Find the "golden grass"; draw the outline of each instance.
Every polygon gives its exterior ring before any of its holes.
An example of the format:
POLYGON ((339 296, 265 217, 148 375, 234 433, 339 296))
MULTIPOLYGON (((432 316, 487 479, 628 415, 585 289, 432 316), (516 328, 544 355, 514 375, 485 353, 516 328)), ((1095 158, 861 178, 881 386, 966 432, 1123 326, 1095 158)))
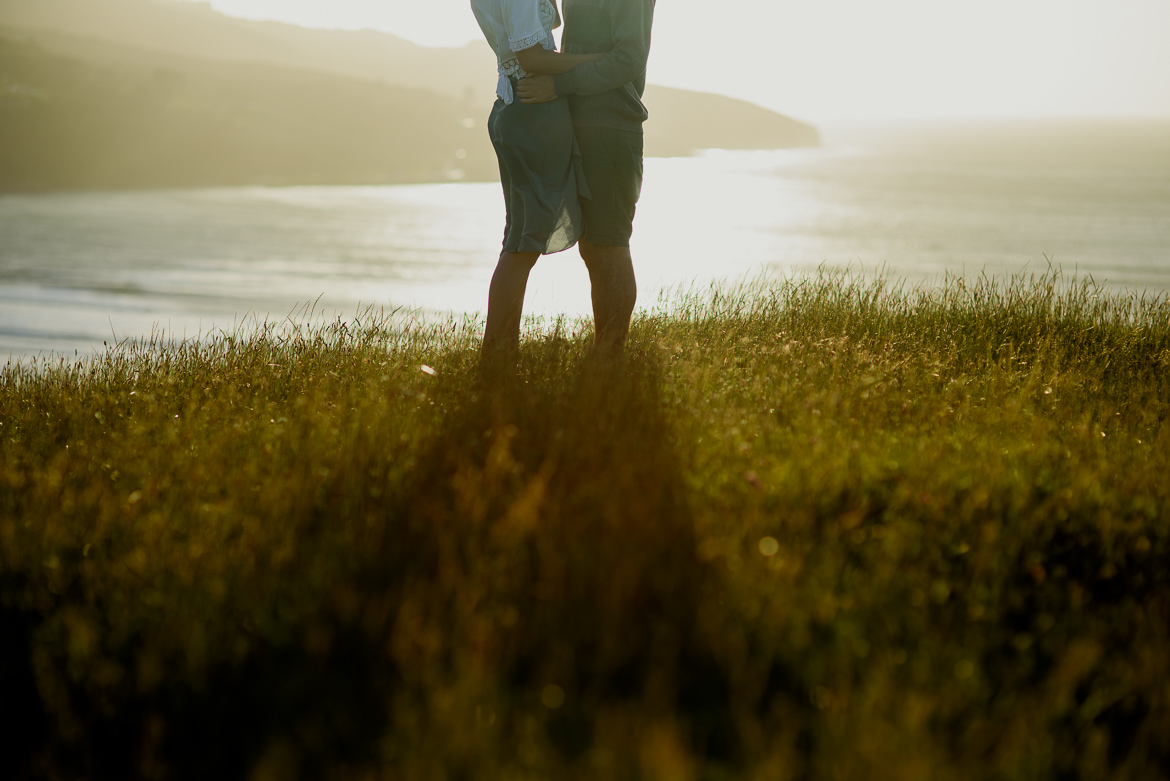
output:
POLYGON ((125 345, 84 364, 8 368, 0 379, 0 593, 9 667, 0 676, 23 711, 17 769, 32 777, 482 779, 913 779, 1154 778, 1165 770, 1170 748, 1170 303, 1059 279, 949 280, 941 289, 912 291, 828 274, 683 296, 636 320, 625 361, 593 358, 584 324, 533 324, 517 378, 486 389, 478 380, 475 323, 421 325, 373 314, 318 326, 267 327, 183 345, 125 345))

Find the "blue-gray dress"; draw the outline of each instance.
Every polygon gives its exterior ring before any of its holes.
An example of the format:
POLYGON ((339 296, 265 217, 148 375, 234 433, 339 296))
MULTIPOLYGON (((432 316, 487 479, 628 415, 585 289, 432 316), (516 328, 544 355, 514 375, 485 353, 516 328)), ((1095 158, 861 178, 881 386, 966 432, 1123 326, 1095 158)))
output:
POLYGON ((513 252, 555 253, 572 247, 583 233, 583 218, 578 198, 589 198, 567 100, 563 98, 543 104, 523 104, 515 91, 519 78, 525 75, 515 54, 538 45, 550 50, 556 49, 551 32, 559 20, 551 0, 472 0, 472 9, 489 43, 496 52, 499 75, 496 101, 488 122, 489 135, 497 155, 507 212, 503 250, 513 252))
POLYGON ((523 105, 518 98, 509 104, 497 99, 488 122, 489 135, 496 152, 507 210, 507 219, 503 249, 510 252, 538 252, 545 255, 571 248, 583 234, 584 224, 578 197, 591 197, 581 168, 581 156, 575 137, 567 100, 563 98, 547 103, 523 105))

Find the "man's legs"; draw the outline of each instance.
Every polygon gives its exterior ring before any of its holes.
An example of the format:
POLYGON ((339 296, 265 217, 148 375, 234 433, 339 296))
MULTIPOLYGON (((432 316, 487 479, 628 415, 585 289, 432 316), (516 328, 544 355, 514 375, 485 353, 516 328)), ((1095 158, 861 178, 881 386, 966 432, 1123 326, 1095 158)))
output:
POLYGON ((487 360, 498 357, 512 359, 518 354, 520 329, 526 287, 530 272, 541 255, 535 252, 517 253, 505 251, 501 254, 489 288, 488 310, 482 354, 487 360))
POLYGON ((582 240, 579 244, 580 252, 589 272, 591 284, 591 293, 595 324, 595 345, 598 350, 609 352, 620 352, 624 347, 628 336, 631 317, 636 303, 637 286, 629 247, 592 243, 582 240))
POLYGON ((620 352, 627 341, 631 316, 636 302, 637 289, 629 246, 643 176, 643 138, 641 133, 600 127, 576 127, 576 133, 582 156, 582 164, 592 197, 581 202, 587 230, 579 243, 581 255, 590 273, 597 345, 600 350, 620 352))

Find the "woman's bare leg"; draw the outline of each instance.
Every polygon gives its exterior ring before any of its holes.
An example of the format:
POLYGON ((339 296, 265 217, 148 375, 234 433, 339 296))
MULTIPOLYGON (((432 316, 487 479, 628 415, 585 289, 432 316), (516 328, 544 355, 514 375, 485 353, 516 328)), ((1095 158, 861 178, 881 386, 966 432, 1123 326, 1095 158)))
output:
POLYGON ((595 346, 599 351, 619 353, 624 347, 628 337, 631 317, 636 304, 637 288, 630 249, 626 247, 596 244, 580 240, 579 248, 590 275, 592 300, 595 322, 595 346))
POLYGON ((488 312, 482 352, 484 357, 506 356, 510 358, 518 354, 520 327, 523 309, 523 303, 529 274, 540 256, 539 253, 515 253, 506 251, 501 253, 489 290, 488 312))

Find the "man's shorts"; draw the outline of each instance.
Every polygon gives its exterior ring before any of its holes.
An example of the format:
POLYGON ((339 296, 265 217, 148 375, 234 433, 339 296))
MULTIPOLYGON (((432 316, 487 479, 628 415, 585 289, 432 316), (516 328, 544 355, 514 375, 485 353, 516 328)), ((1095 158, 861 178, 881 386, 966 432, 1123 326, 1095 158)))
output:
POLYGON ((581 203, 585 224, 585 232, 581 239, 593 244, 628 247, 632 233, 632 225, 643 179, 643 133, 600 127, 576 127, 575 132, 582 155, 582 166, 592 199, 582 199, 581 203))

